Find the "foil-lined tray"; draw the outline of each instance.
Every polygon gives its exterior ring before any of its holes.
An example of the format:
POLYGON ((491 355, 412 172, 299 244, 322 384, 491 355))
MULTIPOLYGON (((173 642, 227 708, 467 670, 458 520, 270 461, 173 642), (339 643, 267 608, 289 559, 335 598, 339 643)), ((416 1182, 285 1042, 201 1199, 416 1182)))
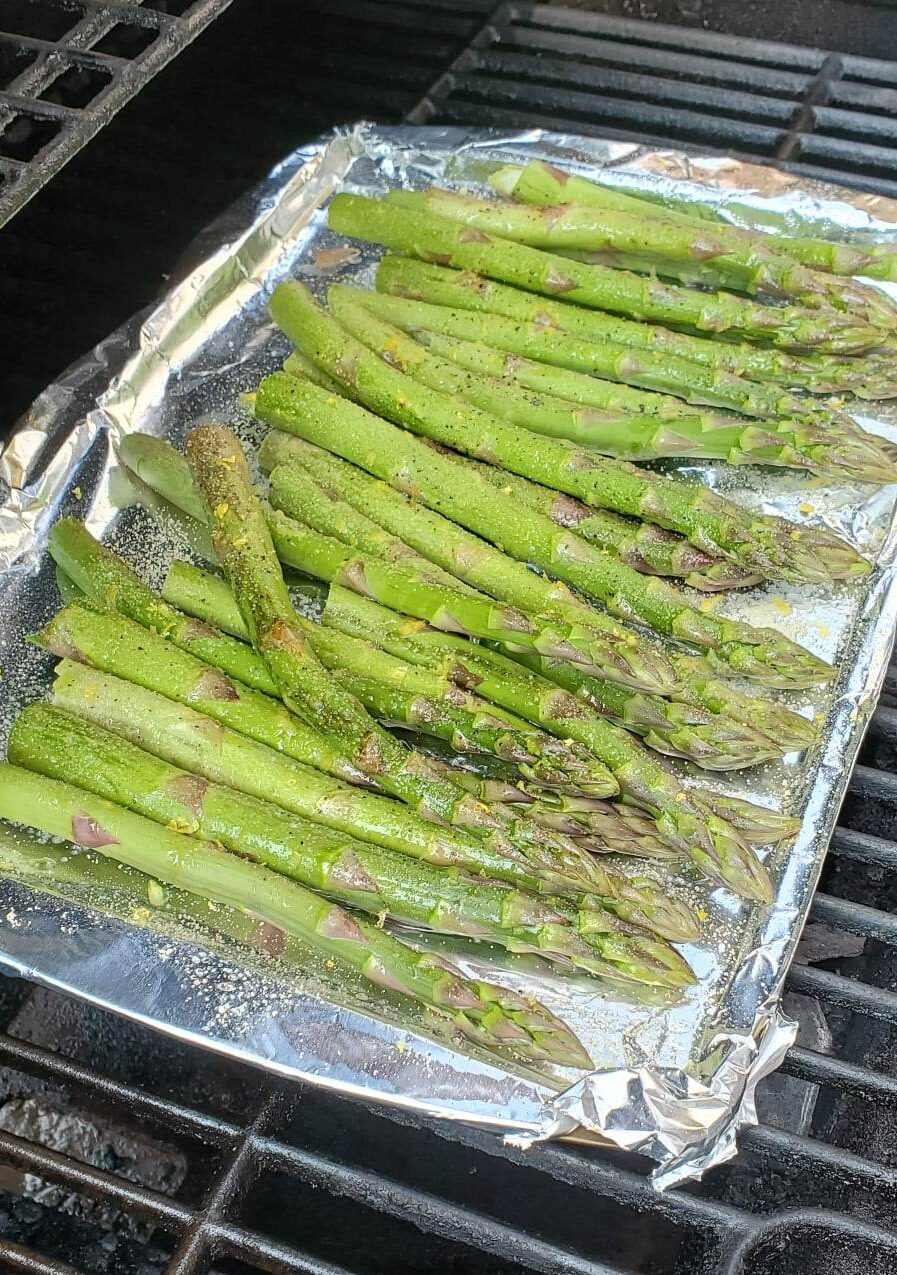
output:
MULTIPOLYGON (((894 510, 897 489, 834 485, 772 470, 704 464, 679 467, 753 508, 828 525, 877 561, 876 571, 862 583, 830 587, 769 585, 725 598, 723 613, 778 628, 841 667, 838 683, 823 692, 789 696, 790 705, 825 720, 822 745, 728 780, 680 767, 687 779, 804 815, 796 844, 771 856, 775 905, 756 909, 694 881, 682 887, 707 913, 706 934, 685 952, 701 980, 682 1000, 628 999, 586 977, 557 977, 545 963, 454 940, 418 937, 492 979, 534 995, 569 1022, 592 1055, 593 1071, 540 1073, 497 1065, 493 1057, 440 1037, 398 998, 373 997, 354 983, 340 983, 312 954, 298 966, 207 931, 200 908, 175 919, 153 907, 138 873, 111 873, 103 888, 50 895, 25 879, 0 879, 0 962, 6 969, 84 997, 177 1036, 297 1079, 436 1116, 490 1125, 520 1145, 586 1130, 602 1141, 653 1157, 660 1189, 694 1176, 734 1155, 738 1127, 755 1122, 754 1087, 782 1059, 796 1032, 779 1008, 782 984, 812 897, 848 777, 887 665, 897 611, 894 510)), ((534 131, 515 133, 361 125, 303 146, 201 236, 162 303, 115 333, 40 395, 1 455, 0 478, 8 487, 0 511, 0 659, 4 673, 0 723, 4 736, 18 709, 48 687, 53 661, 23 639, 60 605, 45 545, 49 527, 61 512, 75 512, 158 583, 170 558, 183 550, 175 532, 135 506, 115 462, 115 440, 138 428, 179 440, 199 419, 225 419, 253 442, 254 426, 241 415, 237 397, 283 361, 288 345, 267 319, 265 301, 276 281, 295 274, 320 291, 335 277, 369 280, 376 253, 337 240, 326 230, 324 206, 338 188, 376 194, 396 185, 475 184, 496 164, 544 158, 664 197, 673 180, 735 221, 820 226, 830 233, 897 237, 897 205, 741 162, 534 131)), ((863 403, 862 424, 897 440, 897 407, 863 403)), ((4 843, 21 834, 0 827, 0 864, 4 843)))

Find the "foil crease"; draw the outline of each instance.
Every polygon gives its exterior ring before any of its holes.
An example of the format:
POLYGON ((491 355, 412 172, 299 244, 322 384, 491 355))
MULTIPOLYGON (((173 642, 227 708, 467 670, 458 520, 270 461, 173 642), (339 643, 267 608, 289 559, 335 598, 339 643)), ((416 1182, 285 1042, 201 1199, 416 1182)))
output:
MULTIPOLYGON (((677 466, 751 507, 828 525, 876 560, 876 570, 864 583, 832 587, 773 585, 726 598, 723 613, 776 627, 841 667, 839 681, 823 692, 790 695, 790 706, 825 719, 823 741, 815 750, 723 780, 680 765, 686 782, 699 782, 804 816, 796 843, 768 859, 778 889, 771 908, 752 908, 694 881, 683 888, 708 914, 705 937, 684 950, 701 982, 680 1001, 625 998, 585 977, 558 977, 539 961, 435 936, 413 935, 414 940, 449 953, 464 968, 536 996, 570 1023, 592 1055, 592 1072, 515 1070, 439 1034, 413 1009, 335 980, 312 959, 301 969, 209 932, 195 916, 177 919, 146 905, 145 878, 125 873, 100 895, 9 876, 0 881, 0 961, 7 970, 81 996, 179 1037, 293 1078, 438 1117, 491 1126, 521 1147, 575 1134, 653 1157, 658 1189, 692 1179, 735 1154, 738 1128, 756 1122, 755 1088, 782 1060, 797 1031, 781 1010, 782 985, 806 916, 856 753, 882 683, 897 618, 895 488, 840 486, 775 470, 692 464, 677 466)), ((0 723, 4 739, 17 710, 48 687, 53 662, 22 638, 59 607, 45 537, 60 512, 75 512, 158 582, 170 557, 185 551, 173 529, 130 506, 115 461, 115 442, 125 431, 146 430, 180 441, 189 426, 209 417, 231 421, 249 442, 254 432, 237 407, 238 396, 284 359, 288 345, 266 318, 265 301, 276 281, 294 274, 319 289, 336 277, 368 281, 376 253, 347 246, 327 231, 322 207, 337 188, 369 193, 439 181, 473 187, 498 164, 544 158, 664 198, 674 190, 712 201, 721 216, 742 224, 897 238, 897 203, 736 161, 532 130, 505 134, 456 128, 382 127, 361 124, 302 146, 198 238, 163 301, 116 332, 43 392, 17 429, 0 458, 0 654, 5 674, 0 723)), ((897 406, 863 403, 860 418, 868 429, 897 440, 897 406)), ((23 835, 0 825, 0 865, 4 843, 23 835)))

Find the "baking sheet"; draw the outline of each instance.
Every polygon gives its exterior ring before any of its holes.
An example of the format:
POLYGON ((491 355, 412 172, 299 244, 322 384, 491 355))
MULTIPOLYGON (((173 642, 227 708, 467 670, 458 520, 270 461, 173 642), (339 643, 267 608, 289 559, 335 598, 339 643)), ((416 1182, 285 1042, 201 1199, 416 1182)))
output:
MULTIPOLYGON (((537 1073, 500 1067, 491 1057, 434 1037, 413 1007, 335 983, 311 956, 301 970, 208 934, 195 916, 176 922, 149 907, 133 874, 114 891, 59 900, 20 881, 0 881, 0 960, 6 968, 79 995, 179 1036, 283 1074, 442 1117, 487 1123, 522 1145, 585 1127, 608 1142, 655 1158, 659 1188, 692 1177, 733 1154, 738 1127, 755 1119, 753 1096, 757 1081, 780 1062, 796 1031, 778 1008, 781 985, 810 902, 856 752, 887 666, 896 611, 894 487, 836 486, 772 470, 680 466, 753 508, 826 523, 878 562, 864 582, 830 587, 769 585, 721 600, 721 612, 778 628, 842 668, 840 679, 824 692, 790 695, 790 706, 825 718, 823 745, 726 781, 680 766, 690 778, 805 816, 794 847, 774 853, 769 864, 778 888, 772 908, 755 908, 695 881, 682 890, 707 911, 706 936, 684 950, 701 982, 678 1003, 646 995, 634 1001, 585 977, 557 977, 541 962, 450 939, 424 939, 495 981, 534 994, 570 1023, 591 1054, 593 1071, 537 1073)), ((256 428, 241 415, 236 398, 281 363, 289 346, 266 319, 265 300, 277 281, 295 274, 320 291, 334 278, 369 280, 376 251, 344 247, 324 226, 326 200, 337 188, 377 194, 395 185, 472 184, 499 163, 546 157, 584 173, 601 166, 621 182, 661 191, 672 175, 712 192, 722 208, 763 210, 772 190, 777 213, 819 217, 849 234, 872 225, 867 196, 775 174, 759 166, 534 131, 510 135, 458 129, 358 126, 302 147, 201 237, 163 303, 109 338, 39 397, 0 458, 0 478, 10 488, 0 508, 0 658, 5 674, 0 723, 4 736, 17 710, 48 686, 53 660, 21 640, 59 607, 45 546, 48 528, 61 512, 75 512, 159 584, 169 559, 181 550, 173 530, 126 503, 113 445, 127 430, 148 430, 178 441, 201 419, 228 420, 251 442, 256 428)), ((895 407, 863 403, 863 424, 897 440, 895 407)), ((875 232, 897 236, 897 205, 875 199, 875 232)))

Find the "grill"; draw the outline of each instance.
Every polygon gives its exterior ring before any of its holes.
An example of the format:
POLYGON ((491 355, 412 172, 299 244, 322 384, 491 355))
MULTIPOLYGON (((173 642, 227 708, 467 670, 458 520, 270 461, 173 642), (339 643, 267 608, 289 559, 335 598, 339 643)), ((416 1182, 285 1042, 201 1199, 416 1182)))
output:
POLYGON ((225 7, 229 0, 167 0, 153 9, 136 2, 103 3, 98 0, 82 0, 77 6, 57 1, 40 5, 33 1, 7 6, 15 25, 11 31, 0 30, 0 225, 14 213, 101 128, 104 122, 192 39, 225 7))
MULTIPOLYGON (((272 1080, 24 982, 0 978, 0 1270, 51 1275, 255 1275, 260 1271, 320 1275, 530 1275, 894 1275, 897 1263, 897 663, 861 753, 787 992, 787 1008, 801 1023, 800 1043, 759 1093, 761 1125, 742 1136, 740 1159, 686 1190, 655 1196, 643 1161, 590 1146, 551 1145, 524 1156, 490 1134, 421 1120, 272 1080)), ((309 0, 297 32, 292 2, 235 0, 195 45, 152 80, 0 233, 0 363, 6 405, 24 407, 63 366, 160 291, 172 263, 197 229, 290 148, 325 127, 360 117, 516 127, 534 125, 724 150, 897 195, 897 64, 867 56, 897 32, 893 6, 807 1, 794 6, 811 36, 821 18, 844 33, 843 52, 728 36, 702 27, 716 19, 711 5, 646 3, 644 8, 688 23, 676 26, 551 7, 472 0, 309 0)), ((62 4, 84 22, 122 20, 184 40, 226 5, 62 4)), ((96 103, 64 120, 54 166, 100 125, 96 103)), ((67 68, 92 70, 71 34, 26 41, 67 68)), ((762 0, 731 19, 766 38, 786 19, 762 0)), ((140 83, 155 70, 150 47, 132 71, 140 83)), ((36 178, 13 164, 17 199, 36 178)))

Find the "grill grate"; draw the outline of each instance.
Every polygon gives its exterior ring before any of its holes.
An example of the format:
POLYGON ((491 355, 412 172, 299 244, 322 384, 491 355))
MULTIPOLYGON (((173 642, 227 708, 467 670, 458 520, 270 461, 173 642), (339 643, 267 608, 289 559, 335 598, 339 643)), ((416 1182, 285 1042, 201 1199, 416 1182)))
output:
POLYGON ((774 161, 787 168, 894 195, 897 191, 897 63, 847 55, 544 5, 500 4, 479 34, 410 116, 414 122, 440 121, 517 127, 529 125, 589 134, 664 143, 676 142, 774 161))
POLYGON ((0 5, 0 226, 14 213, 105 125, 110 117, 229 4, 230 0, 164 0, 150 8, 138 0, 77 0, 76 5, 63 0, 5 0, 0 5))
MULTIPOLYGON (((892 1275, 897 1266, 897 1064, 897 669, 894 664, 857 768, 787 995, 803 1031, 780 1073, 760 1086, 761 1124, 741 1138, 741 1158, 693 1188, 657 1198, 636 1158, 557 1144, 524 1156, 485 1132, 441 1125, 275 1082, 27 985, 0 984, 0 1270, 69 1275, 255 1275, 259 1272, 306 1272, 310 1275, 528 1275, 892 1275), (55 1105, 81 1114, 91 1130, 109 1121, 183 1166, 167 1185, 133 1168, 139 1159, 62 1137, 50 1117, 55 1105), (44 1199, 48 1182, 62 1185, 62 1212, 20 1198, 44 1199), (31 1126, 21 1118, 28 1100, 44 1115, 31 1126), (84 1204, 101 1200, 112 1219, 84 1204)), ((292 145, 329 125, 360 117, 556 128, 725 150, 897 195, 897 63, 561 9, 481 0, 308 0, 300 38, 290 45, 289 2, 239 0, 193 49, 147 89, 4 230, 0 245, 13 268, 0 272, 0 370, 25 325, 32 363, 17 367, 23 403, 84 347, 151 299, 181 244, 292 145), (90 294, 80 326, 70 322, 71 304, 90 294)), ((97 38, 63 50, 52 85, 32 93, 34 131, 61 122, 55 108, 91 112, 100 76, 123 69, 124 52, 97 38)), ((0 36, 0 84, 12 85, 37 59, 70 47, 71 1, 18 6, 43 22, 24 47, 0 36)), ((145 49, 147 61, 181 22, 205 22, 225 4, 101 4, 78 0, 82 21, 100 16, 164 36, 145 49)), ((130 69, 143 80, 145 63, 133 57, 130 69)))

